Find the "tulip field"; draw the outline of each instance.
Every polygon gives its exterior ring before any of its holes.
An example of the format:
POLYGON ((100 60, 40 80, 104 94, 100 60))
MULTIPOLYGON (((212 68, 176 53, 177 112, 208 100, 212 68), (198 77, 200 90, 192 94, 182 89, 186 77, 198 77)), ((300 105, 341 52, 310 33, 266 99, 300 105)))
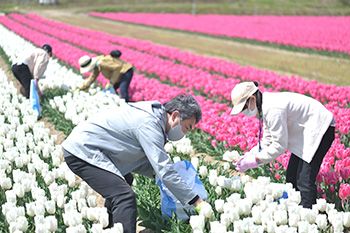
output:
MULTIPOLYGON (((68 135, 75 126, 96 112, 112 105, 123 105, 118 96, 101 91, 108 81, 100 74, 98 81, 87 92, 81 91, 73 94, 62 87, 63 84, 73 90, 83 84, 86 77, 80 75, 78 61, 81 56, 107 54, 114 49, 122 50, 122 59, 132 64, 136 70, 129 89, 130 101, 157 100, 163 103, 181 93, 191 93, 202 106, 203 118, 183 141, 166 143, 165 148, 174 161, 185 160, 191 161, 208 193, 208 205, 198 213, 189 213, 189 221, 181 221, 174 215, 170 218, 162 216, 159 189, 154 179, 136 175, 132 186, 136 194, 140 224, 157 232, 236 232, 347 232, 350 228, 350 87, 330 85, 306 80, 296 76, 282 76, 274 72, 240 65, 217 58, 208 57, 136 39, 118 36, 73 26, 41 17, 35 14, 23 14, 14 13, 0 16, 0 54, 11 65, 23 52, 48 43, 54 48, 44 79, 38 82, 45 95, 41 98, 42 113, 56 128, 68 135), (231 163, 258 143, 259 119, 242 115, 229 116, 232 106, 230 99, 231 90, 239 81, 259 81, 261 91, 284 91, 297 92, 315 98, 334 114, 336 137, 322 164, 317 180, 318 192, 317 202, 310 210, 300 207, 300 193, 285 183, 285 172, 290 156, 288 151, 271 163, 237 175, 231 163), (208 162, 206 155, 210 156, 219 162, 208 162)), ((124 232, 121 224, 115 224, 112 229, 104 229, 108 224, 107 210, 96 202, 96 197, 86 183, 79 182, 64 162, 62 148, 57 142, 57 136, 51 134, 30 108, 29 100, 17 94, 17 90, 1 68, 0 71, 0 232, 72 232, 124 232)), ((301 38, 276 38, 276 43, 304 47, 332 52, 349 53, 349 31, 341 25, 350 25, 348 16, 341 20, 324 17, 324 24, 341 26, 331 26, 333 32, 324 32, 330 37, 323 37, 321 32, 309 32, 320 37, 314 39, 314 44, 301 38)), ((249 38, 240 33, 239 37, 264 41, 274 40, 257 34, 249 38)), ((168 21, 157 19, 165 25, 154 25, 171 27, 168 21)), ((206 28, 188 24, 194 31, 206 28)), ((286 26, 284 30, 292 30, 286 26)))
POLYGON ((168 14, 145 13, 109 12, 102 13, 98 12, 89 12, 90 15, 125 22, 178 30, 193 32, 215 36, 256 41, 262 43, 269 43, 300 48, 322 51, 343 53, 349 55, 350 53, 350 17, 318 16, 263 16, 213 15, 168 14))

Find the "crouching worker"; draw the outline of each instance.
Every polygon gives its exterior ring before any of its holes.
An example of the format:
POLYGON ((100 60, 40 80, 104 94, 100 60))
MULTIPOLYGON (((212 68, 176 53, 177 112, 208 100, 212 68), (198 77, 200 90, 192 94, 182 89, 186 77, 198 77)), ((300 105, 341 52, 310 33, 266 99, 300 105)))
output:
POLYGON ((108 55, 103 55, 90 58, 87 54, 79 59, 80 71, 83 75, 88 72, 92 72, 87 81, 79 88, 74 91, 83 90, 88 89, 91 85, 97 78, 100 72, 102 72, 102 75, 110 81, 110 83, 116 91, 119 87, 121 98, 128 102, 129 102, 129 97, 128 92, 129 86, 133 76, 133 66, 130 64, 120 59, 122 53, 118 50, 114 50, 108 55))
POLYGON ((296 93, 283 92, 277 93, 264 92, 263 95, 259 90, 257 82, 243 82, 236 85, 233 89, 231 94, 233 106, 231 115, 235 115, 241 112, 250 117, 254 117, 259 113, 260 123, 260 136, 262 124, 264 132, 262 142, 259 137, 259 144, 253 148, 236 164, 238 172, 244 172, 248 169, 257 167, 259 163, 268 163, 280 156, 287 150, 292 152, 286 173, 286 181, 293 184, 294 188, 301 193, 301 205, 305 208, 311 208, 316 202, 317 192, 315 182, 322 162, 334 139, 335 125, 333 118, 333 114, 315 99, 296 93))
POLYGON ((39 98, 42 94, 38 85, 40 78, 42 78, 47 68, 49 61, 50 57, 52 57, 52 48, 49 44, 44 44, 41 48, 37 48, 29 53, 20 58, 17 62, 12 65, 12 71, 17 80, 19 81, 22 87, 20 89, 21 94, 25 96, 28 100, 30 96, 30 84, 32 79, 36 80, 35 81, 35 86, 38 91, 39 98))
POLYGON ((171 159, 165 151, 164 146, 168 140, 175 141, 179 140, 200 121, 202 114, 200 106, 193 96, 180 94, 162 105, 157 101, 147 101, 123 105, 116 111, 115 107, 101 112, 75 127, 72 132, 62 145, 64 149, 64 157, 67 164, 72 171, 80 177, 105 199, 105 205, 110 215, 110 227, 119 222, 123 224, 124 232, 131 233, 136 232, 137 205, 135 195, 131 187, 133 179, 132 172, 151 177, 157 174, 166 187, 184 204, 192 204, 197 207, 204 203, 198 195, 190 189, 181 177, 173 168, 171 159))

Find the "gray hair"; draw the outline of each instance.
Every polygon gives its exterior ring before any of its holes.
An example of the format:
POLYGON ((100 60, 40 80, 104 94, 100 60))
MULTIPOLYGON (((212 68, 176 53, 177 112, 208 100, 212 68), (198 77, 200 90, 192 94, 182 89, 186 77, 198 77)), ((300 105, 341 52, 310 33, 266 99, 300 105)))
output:
POLYGON ((184 120, 189 119, 194 116, 196 120, 196 124, 200 121, 202 117, 202 113, 201 108, 197 101, 192 95, 188 94, 180 94, 178 95, 167 102, 163 104, 167 113, 171 114, 176 110, 180 112, 180 120, 184 120))

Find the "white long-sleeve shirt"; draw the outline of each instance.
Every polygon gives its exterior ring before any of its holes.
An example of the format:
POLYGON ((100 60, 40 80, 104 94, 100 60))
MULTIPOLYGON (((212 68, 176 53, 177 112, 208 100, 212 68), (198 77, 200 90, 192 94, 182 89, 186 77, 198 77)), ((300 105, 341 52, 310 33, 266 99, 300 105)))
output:
MULTIPOLYGON (((322 105, 321 103, 314 99, 301 94, 286 92, 272 93, 266 91, 263 95, 262 109, 263 115, 263 137, 261 143, 262 150, 256 155, 263 163, 267 163, 280 156, 288 150, 306 162, 310 163, 326 131, 330 125, 333 119, 333 114, 322 105)), ((251 150, 258 152, 258 145, 251 150)))

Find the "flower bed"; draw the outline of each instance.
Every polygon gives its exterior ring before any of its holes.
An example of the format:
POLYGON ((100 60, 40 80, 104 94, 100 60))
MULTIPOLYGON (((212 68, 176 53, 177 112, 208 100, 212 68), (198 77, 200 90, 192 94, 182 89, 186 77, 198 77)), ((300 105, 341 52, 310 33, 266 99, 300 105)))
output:
MULTIPOLYGON (((331 85, 324 85, 324 88, 335 94, 326 98, 333 98, 326 106, 334 113, 337 121, 337 129, 339 134, 336 141, 333 145, 331 150, 327 155, 318 180, 321 184, 322 194, 326 194, 329 201, 338 201, 336 208, 339 208, 340 200, 343 200, 343 209, 349 210, 346 199, 349 195, 348 189, 349 174, 347 168, 349 165, 349 139, 348 137, 349 129, 345 127, 348 126, 349 118, 348 109, 343 106, 348 106, 348 97, 343 104, 340 100, 342 96, 348 96, 347 91, 340 96, 331 85), (336 199, 331 200, 332 194, 336 199), (342 103, 343 107, 339 107, 342 103), (335 169, 335 173, 331 170, 335 169), (340 103, 337 102, 338 98, 340 103)), ((243 150, 257 143, 257 121, 243 116, 231 117, 228 114, 231 109, 226 103, 222 104, 214 101, 214 97, 221 98, 227 102, 229 100, 219 94, 211 95, 202 91, 200 96, 196 96, 203 109, 203 122, 198 126, 201 130, 210 132, 218 141, 233 140, 231 145, 239 145, 243 150), (253 130, 242 130, 245 128, 250 128, 253 130), (222 137, 225 133, 227 137, 222 137)), ((142 100, 159 99, 162 103, 183 91, 191 93, 197 92, 202 88, 199 84, 198 89, 189 80, 190 76, 188 74, 188 83, 180 83, 182 88, 176 87, 183 77, 187 77, 185 72, 179 76, 180 80, 172 79, 165 84, 160 76, 165 73, 174 66, 174 63, 163 63, 154 56, 146 53, 145 57, 140 56, 144 53, 126 49, 125 58, 135 62, 138 70, 146 70, 145 75, 141 74, 135 74, 132 83, 132 88, 131 92, 133 100, 142 100), (153 69, 149 64, 156 61, 165 66, 158 69, 153 69), (155 71, 158 75, 157 80, 151 76, 155 71), (152 72, 148 70, 151 67, 152 72), (138 56, 139 60, 134 57, 138 56)), ((6 18, 0 17, 2 23, 16 32, 19 33, 39 46, 42 42, 41 37, 55 44, 54 48, 66 48, 83 55, 87 48, 89 51, 104 52, 109 51, 109 48, 99 49, 98 47, 81 44, 68 43, 57 39, 39 32, 44 29, 40 27, 35 30, 32 30, 6 18)), ((83 82, 83 78, 79 75, 75 74, 69 66, 74 67, 74 63, 70 63, 73 59, 74 54, 67 53, 60 58, 68 67, 63 66, 55 60, 50 61, 46 80, 41 85, 48 90, 59 87, 65 80, 69 81, 73 77, 73 82, 69 84, 73 88, 78 86, 83 82)), ((76 124, 80 121, 79 115, 86 117, 88 110, 79 109, 75 106, 70 108, 71 103, 81 99, 68 94, 61 97, 55 97, 51 102, 51 107, 59 109, 67 120, 73 120, 74 116, 78 117, 74 124, 76 124)), ((288 161, 288 153, 277 160, 275 164, 271 164, 273 172, 279 171, 288 161)), ((2 41, 1 46, 7 52, 12 48, 18 48, 18 44, 29 43, 24 41, 18 43, 11 37, 10 43, 5 45, 7 41, 2 41)), ((223 196, 221 191, 221 196, 214 196, 209 203, 214 206, 215 200, 220 198, 227 202, 232 202, 228 198, 232 191, 228 187, 223 196)), ((202 76, 201 69, 199 73, 193 73, 200 77, 209 79, 215 84, 216 76, 209 73, 202 76)), ((206 188, 219 195, 220 189, 216 184, 209 186, 207 183, 206 188)), ((316 226, 310 226, 315 223, 311 221, 301 226, 300 229, 312 229, 316 226)), ((92 88, 90 94, 81 93, 82 96, 86 95, 94 98, 99 89, 92 88)), ((11 34, 8 30, 1 27, 1 34, 6 36, 6 38, 10 38, 11 34)), ((311 93, 317 93, 321 98, 325 98, 327 94, 308 88, 311 93)), ((265 192, 261 201, 268 201, 272 203, 273 201, 268 197, 269 193, 265 192)), ((271 79, 272 84, 270 88, 274 90, 274 85, 278 86, 280 82, 276 79, 271 79)), ((22 51, 14 49, 10 57, 15 58, 22 51)), ((240 190, 241 198, 245 199, 246 191, 240 190)), ((153 209, 159 207, 159 203, 152 203, 153 209)), ((219 176, 225 175, 227 179, 230 177, 223 172, 217 175, 219 176)), ((190 68, 183 65, 176 68, 186 69, 190 68)), ((211 143, 213 147, 217 147, 215 139, 211 143)), ((239 217, 246 220, 250 215, 245 216, 243 215, 239 217)), ((220 220, 219 214, 215 214, 216 220, 220 220)), ((81 38, 77 34, 70 37, 81 38)), ((235 226, 233 221, 230 221, 231 227, 235 226)), ((329 222, 333 224, 328 216, 332 214, 327 213, 329 222)), ((199 78, 192 82, 200 82, 199 78)), ((210 226, 206 226, 206 230, 210 230, 210 226)), ((231 84, 223 82, 224 85, 231 85, 231 84)), ((262 226, 267 227, 266 221, 262 226)), ((56 52, 61 55, 61 50, 56 52)), ((207 179, 204 174, 202 179, 207 179)), ((290 196, 294 191, 289 191, 290 196)), ((239 80, 233 80, 236 84, 239 80)), ((302 83, 300 86, 308 86, 302 83)), ((201 161, 200 166, 205 165, 201 161)), ((233 81, 226 78, 222 81, 228 80, 233 81)), ((124 51, 125 47, 120 47, 124 51)), ((289 190, 287 186, 283 188, 289 190)), ((261 204, 255 203, 259 207, 261 204)), ((186 228, 186 224, 181 226, 186 228)), ((236 201, 232 204, 237 205, 236 201)), ((254 225, 260 225, 255 222, 254 225)), ((164 227, 168 226, 164 223, 164 227)), ((251 207, 254 206, 252 202, 251 207)), ((289 227, 296 227, 291 225, 289 227)))
POLYGON ((350 25, 350 17, 341 17, 323 16, 319 17, 307 16, 263 16, 259 15, 249 16, 219 15, 203 15, 175 14, 137 13, 127 13, 123 12, 115 13, 110 13, 90 12, 89 14, 93 16, 126 22, 158 27, 206 34, 216 36, 238 38, 249 40, 279 44, 301 48, 307 48, 322 51, 337 52, 350 54, 350 25))

